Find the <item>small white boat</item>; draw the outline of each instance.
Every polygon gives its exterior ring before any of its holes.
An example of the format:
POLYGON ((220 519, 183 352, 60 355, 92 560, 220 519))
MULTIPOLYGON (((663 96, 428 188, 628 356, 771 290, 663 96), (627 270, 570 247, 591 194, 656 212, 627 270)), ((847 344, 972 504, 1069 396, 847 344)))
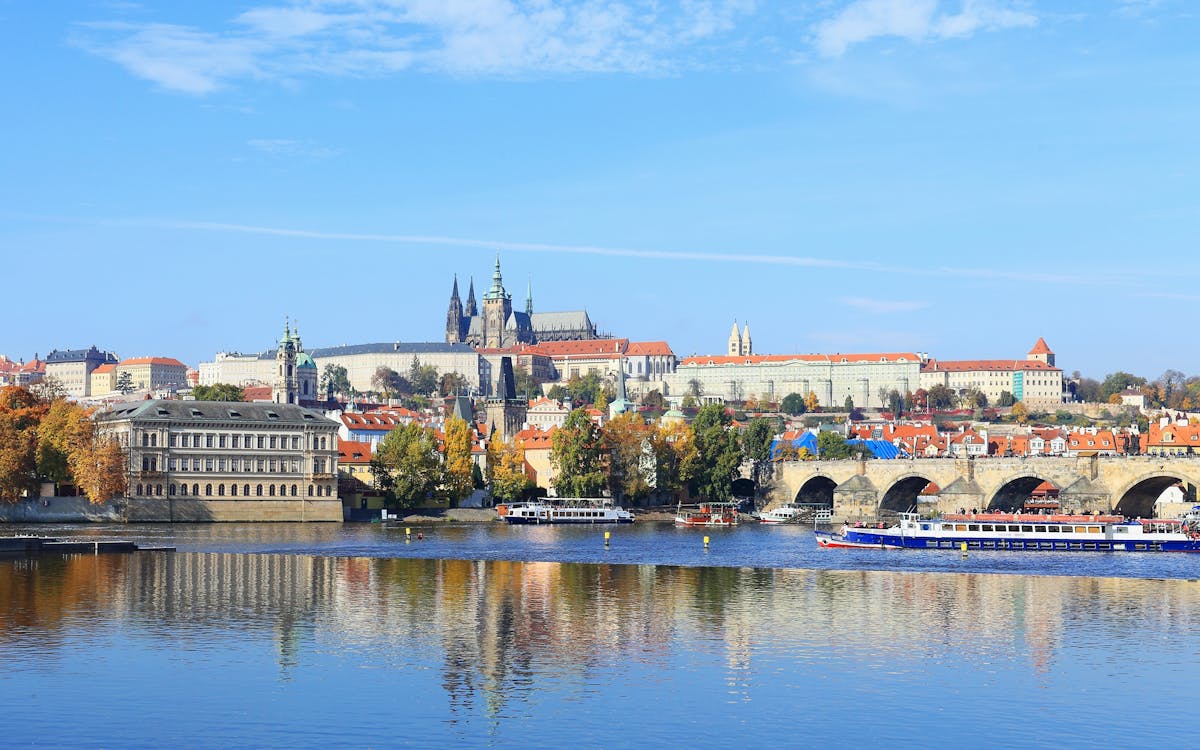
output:
POLYGON ((758 516, 759 523, 770 524, 777 524, 786 523, 795 519, 799 514, 799 507, 793 504, 786 504, 762 513, 758 516))
POLYGON ((499 516, 509 524, 594 524, 631 523, 636 519, 632 513, 619 507, 611 505, 593 506, 566 506, 540 502, 529 502, 498 507, 499 516))

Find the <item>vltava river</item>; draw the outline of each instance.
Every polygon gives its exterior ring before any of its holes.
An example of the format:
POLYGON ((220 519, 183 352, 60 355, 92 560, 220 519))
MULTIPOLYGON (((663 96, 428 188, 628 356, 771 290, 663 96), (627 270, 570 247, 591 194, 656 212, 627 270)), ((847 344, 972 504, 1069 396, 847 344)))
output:
POLYGON ((1194 697, 1200 665, 1200 584, 1191 581, 950 573, 331 556, 232 552, 179 552, 0 561, 0 726, 5 747, 624 747, 930 747, 1089 747, 1100 745, 1194 746, 1194 697))

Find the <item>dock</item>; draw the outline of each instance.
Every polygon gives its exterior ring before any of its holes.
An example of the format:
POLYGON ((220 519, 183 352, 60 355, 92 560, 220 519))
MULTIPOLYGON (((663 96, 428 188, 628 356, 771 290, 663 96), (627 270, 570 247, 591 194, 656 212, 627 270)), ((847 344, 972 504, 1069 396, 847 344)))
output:
POLYGON ((0 557, 33 557, 48 554, 81 554, 124 553, 154 551, 173 552, 175 547, 142 547, 131 541, 108 539, 63 539, 51 537, 29 536, 17 536, 13 537, 0 537, 0 557))

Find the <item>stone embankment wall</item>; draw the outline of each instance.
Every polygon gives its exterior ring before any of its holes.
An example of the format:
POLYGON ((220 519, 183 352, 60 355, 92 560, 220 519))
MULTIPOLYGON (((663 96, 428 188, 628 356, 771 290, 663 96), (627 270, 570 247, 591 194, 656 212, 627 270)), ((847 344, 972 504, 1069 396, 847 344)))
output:
POLYGON ((0 523, 124 523, 215 522, 340 522, 344 519, 340 500, 309 500, 304 498, 255 501, 172 499, 123 499, 101 504, 92 504, 84 497, 44 497, 22 500, 14 504, 0 503, 0 523))

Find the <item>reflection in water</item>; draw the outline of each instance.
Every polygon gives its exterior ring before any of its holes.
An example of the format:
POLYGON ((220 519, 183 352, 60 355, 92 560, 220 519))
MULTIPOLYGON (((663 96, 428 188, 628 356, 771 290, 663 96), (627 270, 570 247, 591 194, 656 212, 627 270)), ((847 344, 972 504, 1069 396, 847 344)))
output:
POLYGON ((509 721, 538 715, 551 699, 583 704, 605 701, 632 715, 652 708, 626 704, 645 697, 643 681, 665 699, 700 706, 755 706, 792 691, 782 705, 826 701, 869 701, 871 679, 917 691, 934 676, 943 681, 965 673, 983 675, 959 692, 933 692, 932 700, 969 705, 971 689, 986 690, 1008 672, 1013 683, 1062 691, 1069 688, 1057 677, 1096 667, 1118 672, 1095 655, 1139 649, 1150 640, 1170 658, 1194 670, 1197 655, 1185 648, 1172 650, 1200 625, 1193 582, 936 574, 320 557, 278 555, 145 553, 126 556, 81 556, 0 562, 0 653, 10 674, 45 670, 44 658, 90 629, 116 629, 144 646, 158 642, 199 655, 237 643, 271 642, 279 683, 320 674, 333 691, 353 691, 354 679, 332 676, 344 667, 392 670, 379 683, 400 691, 424 671, 433 670, 442 698, 432 726, 458 727, 459 739, 486 735, 504 741, 509 721))

